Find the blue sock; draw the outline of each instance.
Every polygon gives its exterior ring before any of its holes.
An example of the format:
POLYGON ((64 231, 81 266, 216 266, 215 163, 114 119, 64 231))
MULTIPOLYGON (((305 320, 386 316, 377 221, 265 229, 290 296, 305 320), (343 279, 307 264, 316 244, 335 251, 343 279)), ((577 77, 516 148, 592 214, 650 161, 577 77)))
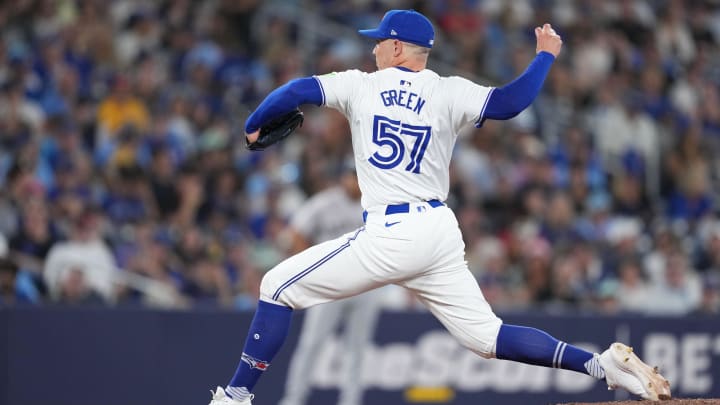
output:
POLYGON ((496 358, 505 359, 535 365, 571 370, 593 376, 600 379, 604 378, 604 372, 592 353, 586 351, 556 339, 545 332, 537 329, 526 327, 503 324, 500 329, 496 344, 496 358))
POLYGON ((258 306, 248 333, 240 362, 235 373, 226 390, 231 397, 242 400, 248 396, 264 371, 269 367, 271 361, 283 345, 288 333, 292 315, 292 309, 285 306, 259 301, 258 306))

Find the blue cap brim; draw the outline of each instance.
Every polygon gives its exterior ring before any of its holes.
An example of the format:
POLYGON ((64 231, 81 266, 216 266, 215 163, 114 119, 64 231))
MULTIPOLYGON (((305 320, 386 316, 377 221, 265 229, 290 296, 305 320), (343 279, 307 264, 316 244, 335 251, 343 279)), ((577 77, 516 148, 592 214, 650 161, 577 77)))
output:
POLYGON ((380 30, 376 29, 366 29, 364 30, 358 30, 358 33, 364 36, 377 39, 386 39, 387 37, 380 30))

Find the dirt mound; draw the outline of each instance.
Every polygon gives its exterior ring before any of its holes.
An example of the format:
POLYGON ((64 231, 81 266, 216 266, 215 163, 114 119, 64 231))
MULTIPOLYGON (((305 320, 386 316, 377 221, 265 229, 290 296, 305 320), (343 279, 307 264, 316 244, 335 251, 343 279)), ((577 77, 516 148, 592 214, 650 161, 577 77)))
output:
MULTIPOLYGON (((720 399, 673 399, 665 401, 657 402, 657 405, 720 405, 720 399)), ((577 403, 557 404, 560 405, 624 405, 655 404, 656 402, 642 401, 614 401, 610 402, 604 402, 582 403, 577 403)))

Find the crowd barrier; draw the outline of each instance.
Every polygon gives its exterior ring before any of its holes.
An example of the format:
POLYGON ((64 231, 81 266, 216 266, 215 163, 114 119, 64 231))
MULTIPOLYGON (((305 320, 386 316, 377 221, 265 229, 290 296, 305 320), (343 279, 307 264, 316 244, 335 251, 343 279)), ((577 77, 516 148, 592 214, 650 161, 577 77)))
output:
MULTIPOLYGON (((34 308, 0 309, 0 405, 195 405, 209 403, 210 389, 228 382, 238 361, 252 313, 214 310, 162 311, 134 309, 34 308)), ((575 373, 481 358, 460 347, 430 314, 422 312, 385 312, 381 317, 372 346, 367 349, 363 373, 367 389, 364 403, 375 405, 420 404, 551 404, 563 402, 597 401, 627 398, 624 393, 607 391, 605 384, 575 373)), ((505 314, 504 322, 541 328, 569 342, 598 352, 615 340, 628 341, 649 364, 658 365, 671 382, 676 397, 720 397, 720 318, 699 316, 677 318, 528 314, 505 314)), ((343 355, 342 341, 332 336, 315 362, 311 405, 335 405, 343 355)), ((288 341, 256 388, 258 405, 276 405, 283 390, 288 362, 298 336, 302 314, 301 310, 294 320, 288 341)))

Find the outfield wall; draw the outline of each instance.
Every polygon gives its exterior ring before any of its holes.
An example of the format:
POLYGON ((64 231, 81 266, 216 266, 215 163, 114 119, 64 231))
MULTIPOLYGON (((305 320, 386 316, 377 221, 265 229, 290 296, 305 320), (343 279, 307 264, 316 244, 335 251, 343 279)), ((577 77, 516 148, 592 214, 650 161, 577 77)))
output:
MULTIPOLYGON (((252 314, 224 311, 165 312, 136 309, 99 309, 19 308, 0 310, 0 405, 195 405, 209 403, 209 390, 219 384, 224 385, 233 373, 252 314)), ((430 314, 414 313, 384 313, 377 328, 374 345, 367 350, 364 377, 368 387, 364 403, 375 405, 417 403, 483 404, 545 404, 557 402, 598 401, 626 397, 606 390, 604 384, 574 373, 493 360, 484 360, 459 347, 430 314), (408 402, 413 395, 419 398, 425 402, 408 402)), ((720 319, 715 317, 655 318, 525 315, 504 315, 505 322, 539 327, 570 342, 598 351, 617 339, 628 342, 650 363, 657 364, 672 381, 675 395, 683 397, 720 397, 720 319)), ((332 337, 317 360, 312 405, 335 404, 342 360, 342 342, 332 337)), ((301 323, 301 314, 295 318, 288 342, 256 388, 257 405, 276 405, 283 388, 286 369, 301 323)))

